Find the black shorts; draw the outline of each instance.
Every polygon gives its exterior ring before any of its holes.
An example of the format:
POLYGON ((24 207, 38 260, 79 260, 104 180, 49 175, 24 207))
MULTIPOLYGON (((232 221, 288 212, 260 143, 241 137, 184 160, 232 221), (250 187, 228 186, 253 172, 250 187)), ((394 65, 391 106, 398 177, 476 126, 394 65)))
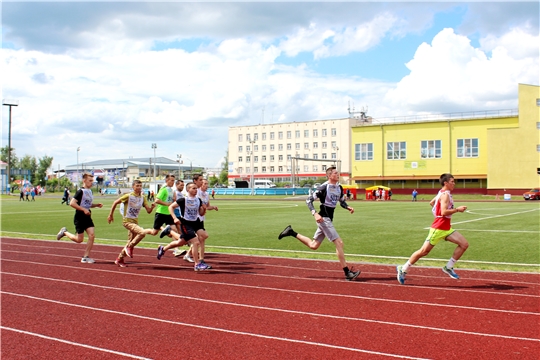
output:
POLYGON ((156 212, 155 217, 153 229, 158 230, 161 228, 163 224, 170 225, 174 225, 173 217, 169 214, 165 214, 157 213, 156 212))
POLYGON ((186 241, 186 242, 196 237, 197 226, 197 222, 187 221, 183 220, 180 224, 180 237, 186 241))
POLYGON ((201 230, 205 230, 204 223, 204 221, 202 221, 199 219, 195 221, 195 226, 194 224, 195 231, 201 230))
POLYGON ((78 234, 84 233, 86 229, 93 227, 95 227, 92 219, 90 215, 86 215, 82 212, 76 212, 75 216, 74 217, 74 223, 77 235, 78 234))

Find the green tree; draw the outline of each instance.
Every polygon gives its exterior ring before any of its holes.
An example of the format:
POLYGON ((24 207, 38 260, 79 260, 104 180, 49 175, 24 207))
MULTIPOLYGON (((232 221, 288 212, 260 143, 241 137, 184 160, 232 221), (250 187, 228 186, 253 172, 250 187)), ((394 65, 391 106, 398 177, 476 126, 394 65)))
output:
POLYGON ((31 175, 31 182, 35 184, 35 179, 38 165, 35 157, 29 155, 25 155, 24 157, 19 160, 19 162, 18 167, 25 170, 29 170, 31 175))
POLYGON ((47 170, 51 167, 53 159, 53 157, 45 156, 43 156, 43 157, 39 159, 39 163, 36 174, 36 179, 38 183, 42 186, 46 185, 47 179, 47 170))
MULTIPOLYGON (((17 168, 18 161, 17 157, 15 153, 15 149, 11 148, 10 166, 13 170, 13 168, 17 168)), ((7 145, 1 148, 0 149, 0 160, 7 163, 8 161, 8 147, 7 145)))
POLYGON ((227 185, 228 183, 228 151, 227 151, 224 159, 222 165, 222 169, 219 176, 219 183, 222 184, 227 185))

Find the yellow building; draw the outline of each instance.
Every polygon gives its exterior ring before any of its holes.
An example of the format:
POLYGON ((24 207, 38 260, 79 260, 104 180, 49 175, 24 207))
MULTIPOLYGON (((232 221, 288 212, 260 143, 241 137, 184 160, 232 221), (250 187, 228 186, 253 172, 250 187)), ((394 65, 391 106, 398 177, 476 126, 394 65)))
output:
POLYGON ((422 119, 414 118, 374 119, 372 124, 361 123, 351 128, 351 177, 362 189, 374 185, 384 185, 392 188, 394 193, 407 192, 412 189, 436 189, 440 187, 438 179, 441 174, 448 172, 454 175, 457 183, 456 191, 495 194, 511 193, 520 194, 525 190, 540 186, 540 87, 520 84, 518 89, 519 103, 519 110, 486 111, 463 114, 451 114, 422 119))

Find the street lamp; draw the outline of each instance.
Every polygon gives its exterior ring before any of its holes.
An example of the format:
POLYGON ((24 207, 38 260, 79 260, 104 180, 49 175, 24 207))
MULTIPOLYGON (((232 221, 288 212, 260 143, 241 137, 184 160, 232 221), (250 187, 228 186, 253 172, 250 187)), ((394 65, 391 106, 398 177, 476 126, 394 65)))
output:
POLYGON ((157 145, 156 143, 152 143, 151 147, 154 151, 154 167, 153 174, 154 190, 157 195, 156 173, 156 151, 157 145))
POLYGON ((8 142, 7 173, 7 189, 8 195, 10 192, 11 170, 11 129, 12 107, 14 106, 18 106, 19 102, 18 100, 10 99, 3 99, 3 105, 9 107, 9 111, 8 132, 8 142))
POLYGON ((80 147, 78 147, 77 150, 77 161, 76 178, 76 189, 78 188, 79 180, 79 155, 80 147))
POLYGON ((177 154, 178 170, 178 179, 181 179, 182 178, 180 172, 181 174, 181 166, 180 168, 181 163, 181 159, 182 155, 181 154, 177 154))
POLYGON ((254 148, 255 140, 250 140, 251 148, 251 182, 250 180, 251 195, 254 195, 254 148))

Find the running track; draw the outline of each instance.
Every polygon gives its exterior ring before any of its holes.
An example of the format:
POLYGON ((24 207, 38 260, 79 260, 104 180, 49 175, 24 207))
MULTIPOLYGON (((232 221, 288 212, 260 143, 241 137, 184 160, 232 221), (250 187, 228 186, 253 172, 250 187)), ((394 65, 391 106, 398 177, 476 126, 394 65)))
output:
POLYGON ((207 254, 207 259, 216 269, 205 273, 195 273, 190 265, 168 253, 158 262, 155 250, 135 248, 134 259, 126 259, 130 267, 119 269, 113 262, 121 247, 95 244, 93 254, 96 264, 79 263, 85 245, 62 242, 1 238, 1 359, 117 359, 126 358, 177 359, 215 358, 220 359, 379 359, 386 358, 470 359, 537 359, 540 352, 540 275, 459 270, 463 280, 452 280, 438 268, 415 268, 404 287, 395 280, 395 266, 357 264, 362 271, 358 281, 346 282, 337 262, 333 262, 219 254, 207 254))

